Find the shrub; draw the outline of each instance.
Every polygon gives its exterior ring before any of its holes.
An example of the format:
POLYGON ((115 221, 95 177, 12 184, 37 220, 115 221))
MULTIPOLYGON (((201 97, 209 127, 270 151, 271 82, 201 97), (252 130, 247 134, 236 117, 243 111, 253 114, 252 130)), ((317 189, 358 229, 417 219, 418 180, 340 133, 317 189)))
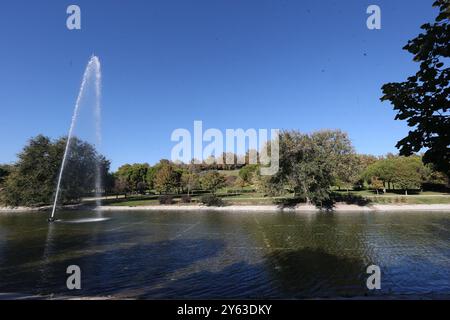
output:
POLYGON ((183 195, 181 198, 181 202, 184 203, 191 203, 192 199, 189 195, 183 195))
POLYGON ((163 195, 159 197, 159 203, 161 204, 170 205, 168 204, 173 204, 173 197, 170 195, 163 195))
POLYGON ((206 205, 207 206, 223 206, 224 203, 223 202, 221 198, 213 194, 206 194, 208 195, 204 195, 200 198, 200 202, 206 205))

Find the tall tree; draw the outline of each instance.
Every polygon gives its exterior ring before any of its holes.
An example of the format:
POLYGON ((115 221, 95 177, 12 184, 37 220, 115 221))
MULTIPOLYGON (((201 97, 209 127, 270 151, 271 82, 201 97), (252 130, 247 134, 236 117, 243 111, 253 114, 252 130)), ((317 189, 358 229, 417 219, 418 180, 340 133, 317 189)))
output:
MULTIPOLYGON (((13 167, 11 172, 6 179, 2 193, 3 202, 11 206, 36 206, 50 204, 54 197, 56 183, 63 157, 67 138, 62 138, 56 141, 52 141, 47 137, 40 135, 30 140, 18 157, 18 161, 13 167)), ((61 202, 79 201, 84 194, 94 191, 97 172, 97 164, 99 165, 101 174, 109 171, 109 162, 102 156, 98 154, 93 146, 76 138, 72 138, 61 184, 61 191, 60 198, 61 202)), ((107 177, 101 177, 103 181, 107 177)))
POLYGON ((168 193, 175 192, 179 189, 180 183, 181 173, 175 169, 171 163, 167 162, 161 162, 161 166, 156 173, 154 179, 154 187, 157 192, 162 193, 168 193))
POLYGON ((406 82, 394 83, 387 83, 382 87, 383 93, 382 101, 390 101, 397 112, 395 120, 407 120, 408 126, 412 128, 407 136, 397 143, 401 155, 409 155, 420 151, 423 147, 427 149, 423 158, 424 163, 433 163, 437 169, 449 175, 450 171, 450 115, 449 111, 450 105, 450 69, 448 65, 450 56, 450 2, 446 0, 439 0, 434 2, 433 6, 439 8, 439 13, 434 23, 426 23, 421 28, 425 31, 410 41, 403 49, 414 55, 414 61, 420 62, 420 69, 415 75, 408 78, 406 82))
POLYGON ((411 157, 399 157, 395 159, 395 166, 394 177, 393 181, 399 188, 404 190, 406 195, 408 194, 408 189, 419 189, 421 185, 424 174, 424 166, 419 156, 413 156, 411 157))
POLYGON ((132 192, 143 193, 147 188, 147 177, 148 171, 150 167, 147 163, 137 163, 133 164, 126 164, 119 167, 116 173, 116 177, 121 180, 121 184, 126 183, 128 188, 132 192))
POLYGON ((346 134, 340 131, 325 130, 309 134, 303 134, 297 131, 285 131, 281 133, 279 138, 280 144, 280 154, 279 171, 269 180, 273 188, 279 192, 285 187, 293 191, 295 195, 306 199, 307 202, 312 202, 316 204, 320 204, 330 200, 331 191, 330 187, 339 172, 340 164, 347 159, 353 154, 353 149, 351 143, 346 134))
POLYGON ((199 178, 198 174, 194 172, 184 171, 183 171, 181 175, 181 183, 182 189, 187 191, 187 193, 188 197, 191 193, 191 191, 199 186, 199 178))

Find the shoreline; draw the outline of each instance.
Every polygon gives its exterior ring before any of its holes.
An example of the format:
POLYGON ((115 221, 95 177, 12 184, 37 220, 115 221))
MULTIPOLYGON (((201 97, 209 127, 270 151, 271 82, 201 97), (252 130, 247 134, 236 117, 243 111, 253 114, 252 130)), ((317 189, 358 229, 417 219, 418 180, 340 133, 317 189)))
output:
MULTIPOLYGON (((211 207, 200 205, 166 205, 144 206, 101 206, 93 210, 108 211, 204 211, 227 212, 322 212, 327 211, 319 208, 313 205, 307 205, 303 204, 292 207, 281 207, 277 205, 232 205, 220 207, 211 207)), ((354 212, 358 211, 369 212, 383 212, 394 211, 398 212, 405 211, 448 211, 450 214, 450 204, 400 204, 396 205, 390 204, 384 204, 365 206, 342 204, 336 204, 333 209, 328 211, 335 212, 354 212)))
MULTIPOLYGON (((202 205, 163 205, 141 206, 106 206, 94 207, 82 205, 80 206, 66 206, 61 209, 78 210, 86 210, 111 212, 116 211, 161 211, 165 212, 176 211, 197 211, 230 212, 322 212, 326 211, 337 212, 388 212, 392 211, 397 212, 420 211, 439 211, 450 212, 450 204, 376 204, 365 206, 352 205, 337 203, 332 210, 324 210, 311 205, 302 204, 294 207, 281 207, 277 205, 232 205, 220 207, 210 207, 202 205)), ((47 211, 52 208, 46 205, 45 207, 33 208, 24 207, 10 208, 0 207, 0 213, 13 213, 36 212, 42 212, 47 211)))

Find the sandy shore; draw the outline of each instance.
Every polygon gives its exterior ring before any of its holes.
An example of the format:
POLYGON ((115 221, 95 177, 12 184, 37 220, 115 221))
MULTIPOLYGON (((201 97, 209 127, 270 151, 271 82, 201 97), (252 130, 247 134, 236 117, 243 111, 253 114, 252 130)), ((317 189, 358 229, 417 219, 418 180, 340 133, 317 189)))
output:
MULTIPOLYGON (((209 207, 202 205, 164 205, 142 206, 102 206, 97 208, 81 206, 77 209, 84 210, 119 211, 204 211, 227 212, 318 212, 321 210, 312 205, 303 205, 292 207, 282 207, 275 205, 234 205, 219 207, 209 207)), ((365 206, 342 204, 336 204, 332 210, 336 212, 362 211, 367 212, 392 212, 429 211, 441 211, 450 212, 450 204, 376 204, 365 206)), ((0 213, 39 211, 49 210, 51 207, 31 208, 24 207, 10 208, 0 207, 0 213)), ((76 206, 70 206, 65 209, 77 210, 76 206)))
MULTIPOLYGON (((135 210, 144 211, 207 211, 230 212, 318 212, 321 210, 316 207, 311 205, 299 205, 295 207, 282 207, 275 205, 233 205, 221 207, 210 207, 199 205, 157 205, 153 206, 138 206, 134 207, 130 206, 101 206, 95 210, 110 211, 137 211, 135 210)), ((423 205, 419 204, 415 205, 394 205, 390 204, 363 206, 343 204, 336 204, 333 210, 337 212, 360 211, 377 211, 381 212, 396 211, 448 211, 450 214, 450 204, 427 204, 423 205)))

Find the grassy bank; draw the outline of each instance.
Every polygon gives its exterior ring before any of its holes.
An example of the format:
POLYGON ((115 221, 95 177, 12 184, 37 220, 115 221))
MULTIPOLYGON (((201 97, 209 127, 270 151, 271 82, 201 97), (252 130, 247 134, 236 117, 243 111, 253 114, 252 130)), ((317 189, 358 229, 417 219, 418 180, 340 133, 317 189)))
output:
MULTIPOLYGON (((450 204, 450 194, 433 192, 425 192, 408 195, 404 195, 393 192, 388 192, 385 194, 376 195, 368 191, 337 191, 334 194, 337 203, 342 203, 363 205, 378 204, 450 204)), ((235 193, 234 194, 226 193, 216 193, 227 205, 270 205, 284 203, 289 203, 297 201, 292 196, 278 197, 266 197, 262 194, 254 192, 235 193)), ((106 205, 119 206, 146 206, 159 205, 159 195, 151 195, 141 196, 137 195, 131 197, 115 199, 109 199, 103 202, 106 205)), ((173 195, 173 205, 189 205, 189 203, 183 203, 181 195, 173 195)), ((190 204, 194 205, 199 204, 201 195, 197 194, 192 196, 190 204)))

